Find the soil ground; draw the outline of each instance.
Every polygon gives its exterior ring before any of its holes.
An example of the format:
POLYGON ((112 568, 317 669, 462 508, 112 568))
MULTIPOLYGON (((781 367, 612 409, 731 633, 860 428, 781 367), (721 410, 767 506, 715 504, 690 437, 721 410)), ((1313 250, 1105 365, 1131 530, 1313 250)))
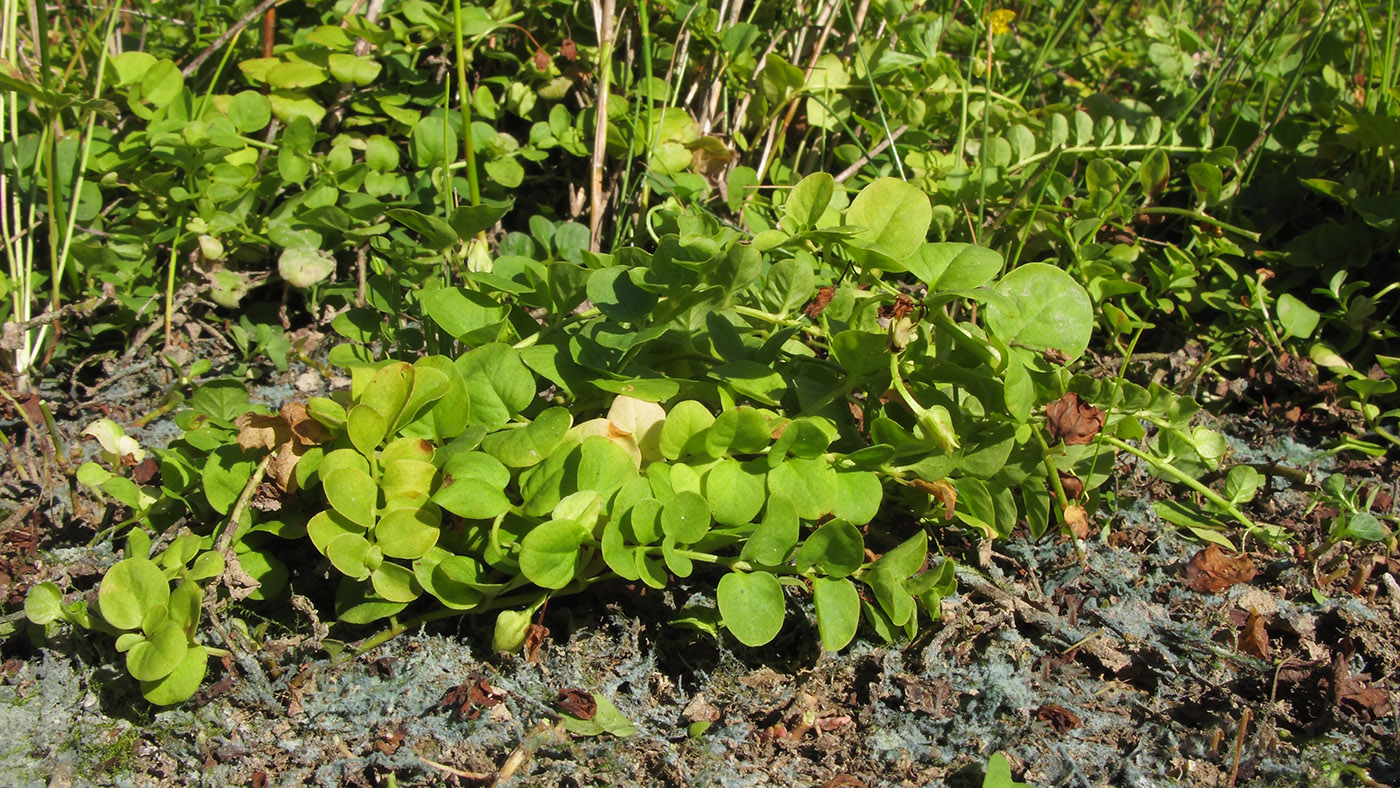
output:
MULTIPOLYGON (((791 596, 787 625, 776 642, 748 650, 728 638, 666 623, 682 610, 713 607, 704 578, 644 595, 621 584, 551 604, 542 623, 550 631, 530 661, 490 653, 490 622, 467 618, 399 636, 363 658, 335 663, 320 642, 314 620, 272 621, 212 673, 193 701, 167 710, 144 703, 107 638, 73 631, 36 648, 19 611, 29 585, 52 579, 68 590, 91 589, 115 557, 109 545, 89 546, 102 509, 84 494, 74 499, 17 418, 2 423, 21 460, 0 477, 0 581, 13 634, 4 640, 0 691, 0 786, 408 786, 981 786, 989 755, 1004 751, 1017 779, 1035 786, 1400 785, 1400 563, 1392 546, 1326 546, 1325 533, 1336 510, 1316 503, 1315 483, 1330 472, 1378 489, 1377 506, 1390 511, 1398 469, 1385 459, 1337 464, 1316 446, 1308 423, 1274 407, 1228 421, 1237 460, 1296 469, 1293 482, 1280 474, 1252 512, 1293 532, 1289 552, 1251 545, 1241 560, 1210 553, 1153 514, 1150 502, 1183 494, 1129 462, 1118 469, 1115 511, 1103 514, 1091 539, 1020 537, 988 544, 957 533, 935 534, 940 552, 958 561, 959 592, 912 643, 884 644, 862 638, 840 654, 822 653, 806 601, 791 596), (568 733, 558 715, 578 690, 602 694, 636 727, 629 737, 568 733)), ((58 429, 72 446, 85 423, 106 414, 127 425, 159 403, 168 381, 152 366, 95 389, 44 392, 60 408, 58 429)), ((275 405, 298 395, 296 368, 259 386, 256 397, 275 405)), ((176 434, 167 416, 132 434, 152 446, 176 434)))

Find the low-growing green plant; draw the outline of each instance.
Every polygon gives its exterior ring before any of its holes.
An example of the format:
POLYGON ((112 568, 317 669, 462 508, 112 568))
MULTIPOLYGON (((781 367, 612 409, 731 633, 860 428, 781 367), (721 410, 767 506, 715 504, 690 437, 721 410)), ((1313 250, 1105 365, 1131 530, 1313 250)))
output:
POLYGON ((118 473, 122 458, 140 449, 110 423, 96 430, 114 470, 93 466, 81 475, 134 510, 124 556, 103 579, 96 612, 64 604, 52 585, 31 594, 32 622, 69 621, 111 632, 150 699, 168 703, 193 693, 209 650, 198 637, 201 606, 253 592, 270 599, 285 586, 289 551, 307 541, 339 577, 333 617, 344 627, 389 622, 362 650, 421 622, 468 613, 496 613, 494 647, 517 650, 545 601, 615 578, 660 589, 679 581, 714 583, 718 622, 742 644, 761 647, 783 630, 791 594, 811 595, 823 648, 843 649, 863 626, 882 639, 911 638, 956 587, 952 560, 930 560, 930 543, 944 527, 970 528, 987 538, 1008 538, 1021 523, 1037 538, 1095 499, 1122 448, 1197 488, 1230 517, 1247 498, 1232 472, 1222 497, 1193 478, 1219 465, 1224 439, 1191 423, 1198 406, 1163 389, 1072 375, 1065 365, 1084 352, 1094 324, 1089 297, 1070 275, 1050 265, 1026 264, 1006 272, 1001 255, 983 246, 925 241, 934 211, 924 192, 896 179, 877 179, 850 197, 827 174, 809 175, 787 194, 777 223, 750 243, 704 216, 680 216, 652 251, 626 246, 610 254, 582 253, 583 264, 497 256, 490 272, 465 273, 463 285, 423 291, 423 343, 456 354, 395 351, 400 358, 376 358, 379 318, 347 313, 334 327, 349 339, 330 358, 350 371, 352 388, 271 414, 251 406, 239 381, 215 381, 197 388, 177 420, 185 436, 161 452, 161 491, 145 491, 118 473), (166 530, 179 509, 214 527, 180 535, 154 555, 145 529, 166 530), (251 578, 236 591, 228 577, 251 578))

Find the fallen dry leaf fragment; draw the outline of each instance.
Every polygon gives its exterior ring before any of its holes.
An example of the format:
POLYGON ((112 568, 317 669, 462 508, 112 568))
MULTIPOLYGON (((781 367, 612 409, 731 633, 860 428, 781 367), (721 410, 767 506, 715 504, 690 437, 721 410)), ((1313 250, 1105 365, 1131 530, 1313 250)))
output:
POLYGON ((717 722, 722 715, 721 711, 707 700, 702 693, 697 693, 685 707, 682 715, 691 722, 717 722))
POLYGON ((532 623, 527 627, 524 645, 525 663, 530 664, 536 664, 540 661, 539 651, 545 639, 549 636, 550 630, 541 624, 532 623))
POLYGON ((1035 711, 1036 720, 1048 723, 1056 732, 1063 733, 1081 726, 1082 722, 1078 716, 1064 707, 1053 703, 1044 703, 1035 711))
POLYGON ((505 691, 494 687, 480 674, 473 674, 466 682, 448 690, 438 702, 438 706, 452 708, 461 719, 474 720, 479 716, 481 708, 491 708, 500 705, 506 696, 505 691))
POLYGON ((1263 660, 1269 660, 1269 639, 1263 618, 1258 612, 1251 611, 1237 638, 1237 648, 1242 652, 1263 660))
POLYGON ((1082 540, 1087 539, 1092 532, 1092 528, 1086 510, 1081 506, 1072 504, 1064 508, 1064 516, 1065 522, 1076 538, 1082 540))
POLYGON ((564 713, 581 720, 587 721, 595 718, 597 710, 597 702, 591 693, 577 688, 566 688, 558 693, 554 701, 554 706, 564 713))
POLYGON ((1245 555, 1233 556, 1226 554, 1218 545, 1212 544, 1199 551, 1189 560, 1186 570, 1188 588, 1199 592, 1219 593, 1237 584, 1248 582, 1257 574, 1257 570, 1251 560, 1245 555))
POLYGON ((825 309, 832 299, 835 292, 835 287, 831 286, 824 286, 818 289, 817 295, 804 307, 803 312, 810 318, 815 320, 825 309))
POLYGON ((1047 421, 1046 425, 1053 442, 1062 441, 1067 445, 1087 445, 1104 426, 1106 417, 1103 411, 1081 400, 1075 392, 1068 392, 1060 399, 1047 405, 1046 411, 1047 421))
POLYGON ((820 788, 867 788, 867 784, 858 778, 851 775, 841 774, 833 777, 822 784, 820 788))

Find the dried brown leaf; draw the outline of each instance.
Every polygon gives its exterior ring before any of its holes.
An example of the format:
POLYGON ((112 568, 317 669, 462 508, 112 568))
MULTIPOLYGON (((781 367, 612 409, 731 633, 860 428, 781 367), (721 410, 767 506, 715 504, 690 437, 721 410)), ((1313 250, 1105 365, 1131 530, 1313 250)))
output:
POLYGON ((1037 720, 1048 723, 1056 732, 1063 733, 1081 726, 1082 720, 1075 714, 1064 707, 1053 703, 1045 703, 1037 709, 1035 715, 1037 720))
POLYGON ((817 295, 804 307, 804 313, 810 318, 815 320, 825 309, 832 299, 835 293, 835 286, 824 286, 818 289, 817 295))
POLYGON ((1082 506, 1072 504, 1064 508, 1064 518, 1066 524, 1077 539, 1083 540, 1088 538, 1092 532, 1092 526, 1089 520, 1087 512, 1082 506))
POLYGON ((586 691, 576 688, 566 688, 558 693, 554 701, 554 706, 564 713, 581 720, 593 720, 597 711, 597 704, 592 694, 586 691))
POLYGON ((1103 411, 1081 400, 1075 392, 1068 392, 1060 399, 1046 406, 1047 427, 1053 442, 1062 441, 1068 445, 1087 445, 1104 426, 1106 417, 1103 411))
POLYGON ((576 42, 573 39, 569 38, 563 41, 560 46, 560 53, 566 60, 573 61, 578 58, 578 50, 576 42))
POLYGON ((1268 660, 1270 651, 1269 644, 1269 638, 1263 618, 1258 612, 1251 611, 1237 638, 1237 648, 1242 652, 1263 660, 1268 660))
POLYGON ((237 439, 238 444, 243 450, 256 449, 264 449, 271 450, 292 437, 292 433, 285 420, 279 415, 267 415, 249 412, 238 417, 234 422, 239 428, 237 439))
POLYGON ((1188 587, 1199 592, 1219 593, 1237 584, 1248 582, 1258 573, 1251 559, 1244 555, 1233 556, 1226 554, 1218 545, 1212 544, 1199 551, 1189 560, 1186 570, 1188 587))

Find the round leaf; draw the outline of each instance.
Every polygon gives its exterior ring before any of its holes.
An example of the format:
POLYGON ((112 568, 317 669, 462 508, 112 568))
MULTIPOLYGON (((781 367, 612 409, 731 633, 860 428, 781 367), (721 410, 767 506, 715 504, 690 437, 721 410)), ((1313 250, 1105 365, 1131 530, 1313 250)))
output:
POLYGON ((895 178, 886 177, 877 179, 864 188, 853 200, 846 214, 846 224, 862 228, 855 239, 896 260, 900 260, 912 254, 923 244, 932 221, 932 206, 927 195, 916 186, 895 178))
POLYGON ((785 612, 785 603, 781 585, 775 576, 766 572, 731 572, 720 579, 717 590, 717 603, 724 624, 741 643, 751 647, 761 646, 772 640, 782 628, 785 612))
POLYGON ((329 252, 309 247, 293 247, 284 250, 278 259, 278 273, 287 283, 298 288, 309 288, 324 281, 335 270, 335 259, 329 252))
POLYGON ((664 505, 661 518, 663 531, 680 544, 691 544, 700 540, 709 531, 711 524, 711 515, 709 505, 703 497, 696 493, 687 491, 679 493, 664 505))
POLYGON ((533 583, 543 588, 558 589, 565 587, 574 578, 579 548, 588 535, 577 522, 569 520, 552 520, 532 529, 522 540, 519 563, 521 574, 533 583))
POLYGON ((375 520, 374 513, 377 502, 377 487, 373 479, 366 473, 357 468, 342 467, 334 470, 323 478, 323 485, 328 501, 335 511, 350 521, 365 528, 373 527, 375 520))
POLYGON ((168 606, 170 595, 169 582, 155 562, 143 557, 131 557, 118 562, 107 571, 99 588, 99 608, 103 618, 117 629, 132 630, 140 628, 148 613, 155 609, 163 609, 168 606))
POLYGON ((144 638, 135 643, 126 653, 126 666, 132 676, 142 681, 156 681, 170 674, 182 661, 188 648, 188 638, 179 625, 173 622, 167 622, 155 630, 148 638, 144 638))
POLYGON ((140 687, 145 698, 152 703, 159 705, 170 705, 184 701, 193 695, 203 681, 207 670, 208 656, 202 647, 187 647, 179 664, 164 677, 154 681, 143 681, 140 687))
POLYGON ((415 559, 423 556, 436 544, 439 536, 440 512, 435 507, 427 508, 404 508, 392 510, 384 514, 375 526, 376 543, 383 551, 385 556, 408 559, 415 559))
POLYGON ((813 594, 819 632, 823 647, 830 651, 837 651, 849 644, 857 630, 860 614, 860 598, 855 586, 848 579, 813 578, 813 594))
POLYGON ((1017 268, 1004 276, 996 286, 997 291, 1017 307, 1014 312, 995 300, 988 304, 987 315, 991 330, 1006 343, 1020 343, 1037 349, 1056 348, 1072 360, 1083 354, 1091 336, 1093 324, 1092 304, 1086 291, 1066 272, 1049 264, 1031 263, 1017 268))

